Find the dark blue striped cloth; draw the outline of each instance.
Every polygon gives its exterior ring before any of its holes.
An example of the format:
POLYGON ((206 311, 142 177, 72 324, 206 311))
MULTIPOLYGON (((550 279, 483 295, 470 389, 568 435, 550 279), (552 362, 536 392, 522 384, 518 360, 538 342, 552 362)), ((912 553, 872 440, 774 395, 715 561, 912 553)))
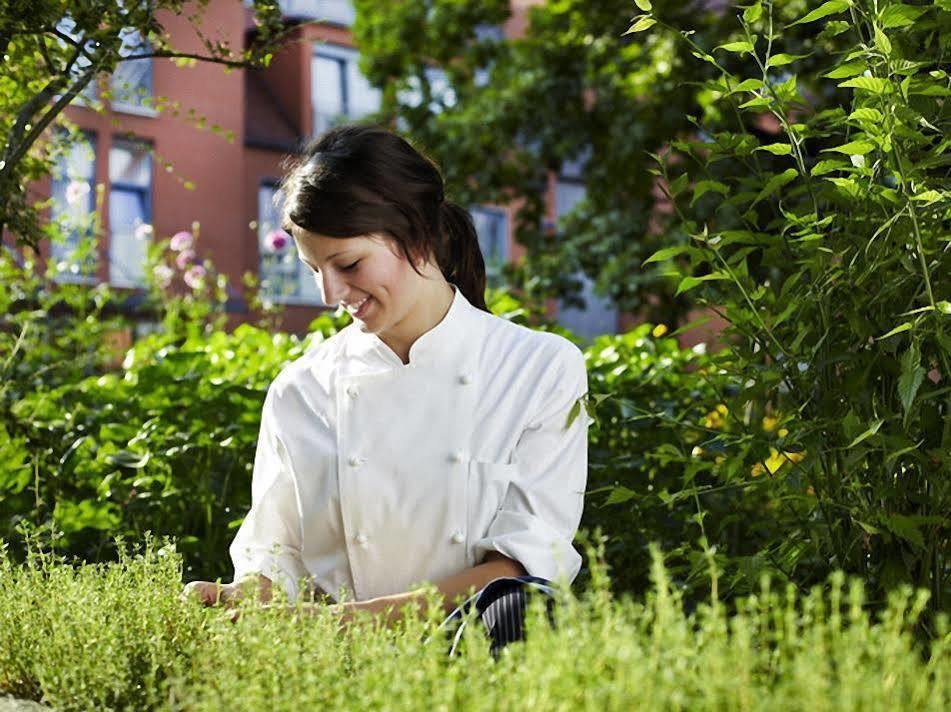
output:
POLYGON ((490 652, 495 659, 505 645, 518 640, 524 640, 524 621, 527 592, 537 592, 546 597, 546 610, 550 624, 555 627, 554 610, 556 590, 547 579, 530 576, 496 578, 455 609, 438 627, 437 632, 443 630, 450 643, 448 654, 454 656, 467 622, 465 618, 474 605, 479 618, 491 638, 490 652))

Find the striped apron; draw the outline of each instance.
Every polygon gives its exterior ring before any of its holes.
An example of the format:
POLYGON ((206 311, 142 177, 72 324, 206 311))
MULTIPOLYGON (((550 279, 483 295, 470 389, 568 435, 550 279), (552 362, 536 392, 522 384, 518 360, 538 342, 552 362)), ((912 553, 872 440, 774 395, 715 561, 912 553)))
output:
POLYGON ((473 605, 491 640, 490 652, 495 659, 503 646, 518 640, 524 640, 524 618, 526 607, 526 596, 528 592, 538 593, 545 596, 547 616, 551 625, 555 626, 553 609, 556 599, 556 590, 547 579, 531 576, 497 577, 455 609, 437 628, 437 634, 442 630, 450 643, 448 654, 451 658, 455 654, 467 622, 466 617, 473 605))

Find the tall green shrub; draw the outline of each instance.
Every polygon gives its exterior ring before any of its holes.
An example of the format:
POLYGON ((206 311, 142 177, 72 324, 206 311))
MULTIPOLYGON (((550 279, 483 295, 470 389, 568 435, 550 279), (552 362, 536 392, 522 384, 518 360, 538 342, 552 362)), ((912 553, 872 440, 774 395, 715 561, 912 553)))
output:
POLYGON ((717 47, 696 45, 689 28, 673 27, 645 0, 637 0, 643 13, 630 31, 666 32, 691 46, 698 62, 713 65, 720 75, 701 88, 713 101, 697 119, 698 136, 677 142, 658 168, 675 207, 674 233, 684 237, 647 260, 666 264, 681 293, 689 291, 727 317, 736 348, 718 358, 719 367, 745 387, 724 403, 733 431, 710 436, 708 444, 728 447, 727 462, 704 461, 704 468, 722 481, 768 492, 773 502, 768 526, 761 528, 761 559, 801 585, 820 579, 837 566, 867 579, 874 600, 882 601, 886 590, 904 582, 929 589, 933 608, 951 607, 951 417, 951 187, 951 81, 947 72, 951 38, 951 5, 945 0, 910 4, 880 0, 830 0, 807 12, 799 5, 757 1, 738 10, 736 35, 717 47), (787 40, 787 28, 814 27, 814 35, 787 40))

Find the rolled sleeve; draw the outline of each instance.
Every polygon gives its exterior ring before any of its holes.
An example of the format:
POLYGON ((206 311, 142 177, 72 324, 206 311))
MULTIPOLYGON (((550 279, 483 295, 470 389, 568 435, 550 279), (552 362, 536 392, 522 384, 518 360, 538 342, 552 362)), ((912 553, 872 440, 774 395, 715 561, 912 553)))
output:
POLYGON ((296 601, 299 593, 299 580, 307 575, 301 560, 301 520, 297 489, 286 451, 277 435, 274 420, 274 399, 269 389, 263 410, 252 475, 252 504, 229 549, 235 571, 234 580, 238 581, 256 574, 261 574, 283 589, 291 602, 296 601))
POLYGON ((489 551, 495 551, 520 562, 528 574, 555 581, 565 577, 570 584, 576 577, 581 567, 581 556, 571 544, 581 519, 587 476, 587 431, 591 420, 581 405, 569 426, 568 422, 577 401, 587 393, 587 374, 583 354, 572 344, 564 359, 564 366, 541 403, 536 416, 529 421, 515 448, 517 475, 509 482, 500 506, 485 535, 474 544, 477 562, 489 551))

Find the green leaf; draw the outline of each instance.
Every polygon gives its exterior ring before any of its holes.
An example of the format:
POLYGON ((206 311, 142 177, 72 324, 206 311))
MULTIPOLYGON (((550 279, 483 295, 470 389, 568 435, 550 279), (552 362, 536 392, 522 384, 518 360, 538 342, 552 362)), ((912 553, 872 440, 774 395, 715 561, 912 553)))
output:
POLYGON ((870 425, 867 430, 866 430, 855 438, 847 447, 851 448, 862 442, 873 435, 877 433, 884 421, 883 419, 875 419, 870 425))
POLYGON ((885 525, 893 534, 907 541, 918 548, 924 548, 925 544, 924 539, 919 529, 920 524, 914 517, 898 514, 892 514, 885 519, 885 525))
POLYGON ((630 500, 638 495, 635 491, 621 485, 613 487, 609 496, 604 502, 605 505, 614 504, 621 504, 630 500))
POLYGON ((694 188, 694 195, 691 201, 691 206, 705 194, 711 191, 724 195, 728 194, 729 190, 728 186, 718 181, 712 180, 703 180, 697 182, 694 188))
POLYGON ((729 94, 736 93, 742 91, 755 91, 764 87, 765 85, 762 80, 753 78, 744 80, 730 90, 729 94))
POLYGON ((768 107, 770 104, 770 100, 766 97, 757 96, 740 105, 739 109, 740 108, 768 107))
POLYGON ((881 50, 886 57, 890 56, 892 51, 892 46, 890 41, 881 29, 875 26, 874 33, 874 38, 876 46, 881 50))
POLYGON ((695 277, 689 276, 682 279, 678 286, 675 296, 688 291, 707 281, 717 281, 730 279, 728 276, 720 272, 715 272, 710 274, 699 277, 695 277))
POLYGON ((884 120, 882 113, 877 109, 869 107, 862 107, 852 112, 848 118, 854 120, 876 124, 881 124, 884 120))
POLYGON ((947 301, 939 301, 936 305, 937 309, 943 314, 947 315, 951 315, 951 302, 947 301))
POLYGON ((771 196, 798 176, 798 171, 792 167, 782 173, 775 175, 769 179, 763 189, 761 190, 751 205, 755 205, 764 199, 771 196))
POLYGON ((842 79, 860 75, 868 69, 867 63, 860 61, 856 62, 851 62, 840 65, 834 69, 822 75, 822 76, 833 79, 842 79))
POLYGON ((828 151, 833 151, 849 155, 864 155, 875 149, 875 145, 868 141, 858 140, 844 144, 840 146, 823 150, 828 151))
POLYGON ((831 15, 840 13, 848 9, 850 3, 846 0, 829 0, 805 16, 794 22, 789 26, 815 21, 831 15))
POLYGON ((930 203, 941 200, 944 197, 942 193, 936 190, 928 190, 910 197, 911 200, 930 203))
POLYGON ((678 245, 659 250, 648 257, 642 264, 642 266, 650 263, 666 261, 685 252, 690 249, 688 245, 678 245))
POLYGON ((910 322, 905 322, 891 330, 885 334, 875 340, 880 341, 903 332, 913 329, 913 324, 910 322))
POLYGON ((799 59, 807 57, 809 55, 795 55, 784 53, 780 53, 770 57, 766 63, 767 68, 783 66, 787 65, 799 59))
POLYGON ((744 9, 743 18, 747 23, 755 23, 762 15, 762 6, 761 2, 757 2, 752 5, 744 9))
POLYGON ((899 377, 897 386, 899 395, 906 416, 912 405, 926 373, 926 369, 921 366, 921 357, 918 347, 913 344, 905 353, 901 360, 901 373, 899 377))
POLYGON ((656 20, 654 18, 646 16, 641 16, 622 36, 627 34, 645 31, 656 24, 656 20))
POLYGON ((824 175, 824 174, 850 166, 851 164, 843 160, 834 159, 820 161, 811 169, 810 173, 814 176, 824 175))
POLYGON ((717 46, 715 49, 722 49, 729 52, 741 54, 748 53, 752 53, 754 48, 752 43, 748 41, 737 41, 717 46))
POLYGON ((839 87, 860 89, 878 94, 886 93, 890 87, 888 80, 878 77, 873 77, 860 76, 845 81, 838 84, 839 87))
POLYGON ((635 4, 636 4, 638 8, 645 12, 650 12, 652 8, 652 4, 651 4, 650 0, 635 0, 635 4))
POLYGON ((791 145, 786 143, 775 143, 758 147, 754 150, 762 150, 767 151, 775 155, 791 155, 792 151, 791 145))
POLYGON ((918 7, 902 4, 897 4, 886 7, 882 12, 879 19, 883 29, 892 29, 912 25, 923 13, 927 11, 927 7, 918 7))

